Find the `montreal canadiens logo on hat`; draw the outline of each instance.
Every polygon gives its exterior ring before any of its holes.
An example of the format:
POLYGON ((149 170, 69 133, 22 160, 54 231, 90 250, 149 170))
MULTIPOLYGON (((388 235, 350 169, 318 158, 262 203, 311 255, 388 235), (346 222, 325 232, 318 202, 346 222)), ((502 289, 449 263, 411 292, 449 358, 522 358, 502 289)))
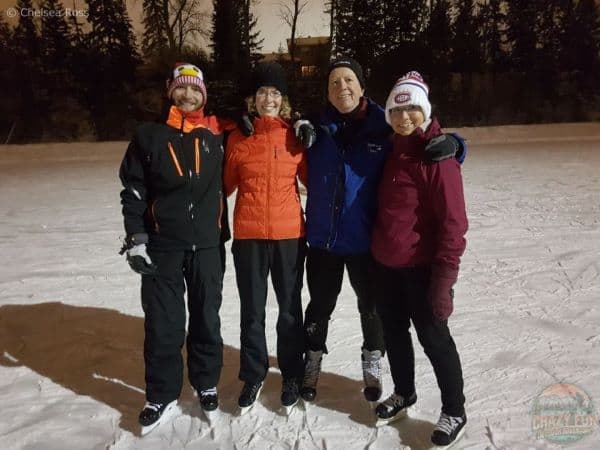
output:
POLYGON ((398 104, 403 104, 411 101, 411 96, 410 92, 404 91, 403 92, 399 92, 394 98, 394 102, 398 104))

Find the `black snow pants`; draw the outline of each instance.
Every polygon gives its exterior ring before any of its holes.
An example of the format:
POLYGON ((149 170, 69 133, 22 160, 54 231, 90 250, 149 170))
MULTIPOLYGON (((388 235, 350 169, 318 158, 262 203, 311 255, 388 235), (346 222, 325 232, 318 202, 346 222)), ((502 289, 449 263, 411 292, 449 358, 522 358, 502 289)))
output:
POLYGON ((255 383, 263 380, 266 376, 269 366, 265 332, 265 324, 268 277, 270 273, 279 309, 276 327, 277 335, 277 354, 278 364, 283 378, 301 378, 303 373, 304 337, 302 327, 302 313, 301 294, 303 279, 306 246, 304 238, 298 239, 268 240, 242 239, 232 241, 232 249, 241 306, 241 339, 239 379, 245 382, 255 383))
POLYGON ((223 344, 220 331, 219 311, 222 299, 222 285, 223 281, 222 260, 219 247, 190 251, 148 251, 149 255, 158 268, 157 275, 142 275, 142 304, 145 315, 145 337, 144 346, 146 397, 148 401, 162 403, 169 402, 178 398, 181 392, 183 380, 183 363, 181 350, 185 340, 187 351, 188 376, 192 387, 198 391, 217 386, 223 362, 223 344), (189 315, 188 331, 186 340, 186 307, 184 297, 186 286, 189 315))

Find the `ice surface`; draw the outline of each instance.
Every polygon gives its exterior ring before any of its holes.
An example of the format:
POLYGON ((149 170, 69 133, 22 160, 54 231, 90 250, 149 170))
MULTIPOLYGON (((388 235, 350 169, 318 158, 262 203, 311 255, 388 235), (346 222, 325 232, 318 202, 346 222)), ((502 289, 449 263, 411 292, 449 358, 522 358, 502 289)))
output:
MULTIPOLYGON (((242 385, 237 379, 239 355, 239 307, 230 252, 225 280, 221 330, 226 344, 225 363, 220 384, 221 414, 210 424, 204 419, 189 386, 180 398, 181 414, 171 423, 140 439, 136 416, 143 403, 143 323, 138 280, 118 253, 122 232, 117 172, 126 142, 50 144, 0 147, 0 381, 0 449, 142 449, 426 449, 440 406, 439 393, 431 367, 415 340, 418 401, 408 419, 383 428, 374 428, 374 417, 362 396, 360 353, 361 337, 355 299, 346 280, 333 320, 316 403, 306 410, 299 408, 288 418, 279 414, 280 374, 271 370, 258 405, 247 416, 235 417, 237 395, 242 385)), ((483 128, 458 130, 469 139, 469 154, 463 170, 470 225, 468 244, 456 290, 456 311, 449 322, 463 362, 469 424, 458 449, 549 449, 561 447, 534 438, 530 424, 533 399, 547 386, 560 381, 579 385, 600 405, 600 123, 483 128)), ((270 355, 275 355, 276 304, 270 291, 266 321, 270 355)), ((568 446, 572 449, 596 449, 600 440, 600 429, 588 437, 568 446)), ((385 372, 384 395, 391 393, 391 378, 385 372)))

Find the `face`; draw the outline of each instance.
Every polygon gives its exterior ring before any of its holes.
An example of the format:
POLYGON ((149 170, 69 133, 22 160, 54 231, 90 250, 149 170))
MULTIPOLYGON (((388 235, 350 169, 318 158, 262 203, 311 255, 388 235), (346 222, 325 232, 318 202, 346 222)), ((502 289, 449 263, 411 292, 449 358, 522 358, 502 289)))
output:
POLYGON ((173 104, 184 112, 192 112, 201 109, 204 103, 204 97, 200 88, 195 85, 187 84, 189 85, 180 86, 174 89, 172 95, 173 104))
POLYGON ((357 107, 364 93, 364 89, 360 85, 355 73, 350 69, 346 67, 338 67, 329 73, 328 86, 328 99, 333 106, 342 114, 351 112, 357 107))
POLYGON ((255 101, 256 109, 260 117, 266 116, 277 117, 280 113, 282 102, 282 94, 278 89, 272 86, 262 86, 257 91, 255 95, 255 101))
POLYGON ((391 125, 395 133, 403 136, 407 136, 413 133, 417 128, 423 124, 425 120, 424 115, 420 107, 412 105, 407 105, 409 106, 395 107, 390 109, 389 114, 391 125))

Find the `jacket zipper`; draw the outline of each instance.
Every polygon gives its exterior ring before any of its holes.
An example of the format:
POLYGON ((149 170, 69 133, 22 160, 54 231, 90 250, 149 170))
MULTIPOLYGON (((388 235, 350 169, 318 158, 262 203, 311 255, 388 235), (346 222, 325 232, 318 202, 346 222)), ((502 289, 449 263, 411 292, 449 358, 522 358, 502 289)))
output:
MULTIPOLYGON (((266 200, 265 221, 265 225, 266 237, 269 238, 270 234, 269 230, 270 226, 269 214, 270 208, 270 182, 272 177, 271 170, 271 159, 267 154, 267 181, 266 200)), ((268 129, 266 134, 267 144, 267 148, 271 146, 271 136, 270 129, 268 129)))
POLYGON ((158 221, 156 216, 155 207, 157 200, 154 200, 151 205, 151 214, 154 224, 154 228, 156 233, 159 233, 159 226, 158 221))
POLYGON ((331 211, 331 218, 330 223, 331 223, 328 240, 326 244, 326 249, 331 249, 335 243, 337 239, 337 229, 339 220, 340 210, 338 210, 338 205, 339 185, 343 181, 339 178, 344 176, 345 148, 342 148, 341 169, 338 169, 336 177, 331 211), (334 237, 334 231, 336 235, 334 239, 334 237))

